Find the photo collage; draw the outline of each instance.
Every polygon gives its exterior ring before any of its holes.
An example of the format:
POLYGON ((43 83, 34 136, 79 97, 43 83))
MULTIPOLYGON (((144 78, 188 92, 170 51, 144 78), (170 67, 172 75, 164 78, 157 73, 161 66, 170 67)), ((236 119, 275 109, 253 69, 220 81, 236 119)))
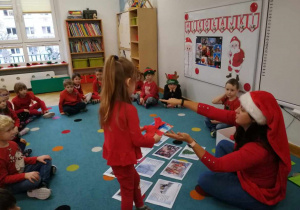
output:
POLYGON ((201 65, 217 68, 221 68, 222 48, 222 37, 207 37, 197 36, 196 41, 196 64, 201 65))

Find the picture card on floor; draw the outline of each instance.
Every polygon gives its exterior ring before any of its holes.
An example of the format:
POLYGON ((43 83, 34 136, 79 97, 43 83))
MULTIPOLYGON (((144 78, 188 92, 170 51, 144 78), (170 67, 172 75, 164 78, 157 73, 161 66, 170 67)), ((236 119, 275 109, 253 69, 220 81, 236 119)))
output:
MULTIPOLYGON (((187 144, 178 156, 181 157, 195 160, 199 160, 198 156, 195 153, 192 148, 190 148, 187 144)), ((206 147, 201 147, 204 149, 206 149, 206 147)))
POLYGON ((138 159, 137 163, 138 161, 138 163, 142 162, 145 158, 145 157, 149 152, 153 150, 153 148, 149 148, 141 147, 142 157, 143 158, 138 159))
MULTIPOLYGON (((140 179, 140 185, 141 193, 143 196, 150 187, 153 183, 153 182, 148 181, 140 179)), ((113 198, 117 200, 121 201, 121 196, 120 189, 113 195, 112 199, 113 198)))
POLYGON ((172 208, 180 189, 182 185, 181 183, 158 179, 158 180, 153 188, 150 193, 145 202, 151 203, 157 205, 164 206, 162 207, 172 208))
MULTIPOLYGON (((171 125, 167 123, 165 123, 165 124, 159 127, 159 131, 163 133, 165 133, 173 128, 174 126, 171 125)), ((158 146, 159 146, 164 142, 169 139, 169 137, 162 135, 162 137, 160 141, 153 145, 158 146)), ((154 125, 154 121, 153 123, 150 125, 154 125)))
POLYGON ((147 178, 152 178, 152 177, 159 169, 165 162, 166 161, 158 160, 147 157, 136 167, 136 171, 142 176, 149 177, 147 178))
POLYGON ((105 171, 103 175, 110 176, 110 177, 114 177, 115 179, 115 176, 113 172, 111 166, 106 172, 105 171))
POLYGON ((192 163, 178 160, 172 159, 169 163, 161 173, 161 175, 172 178, 180 180, 184 180, 183 179, 192 165, 192 163))
POLYGON ((163 158, 168 159, 170 160, 182 147, 177 146, 169 144, 165 144, 160 148, 152 155, 157 156, 163 158))

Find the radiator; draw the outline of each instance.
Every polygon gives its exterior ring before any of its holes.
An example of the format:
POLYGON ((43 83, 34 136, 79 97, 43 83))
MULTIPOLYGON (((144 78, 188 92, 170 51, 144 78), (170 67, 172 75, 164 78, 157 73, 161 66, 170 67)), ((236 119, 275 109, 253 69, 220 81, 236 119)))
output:
POLYGON ((50 78, 55 76, 55 75, 54 71, 46 71, 44 72, 38 72, 30 73, 18 74, 10 75, 0 76, 0 86, 1 88, 5 88, 9 91, 13 91, 15 83, 20 82, 24 83, 27 87, 29 90, 31 87, 31 79, 34 78, 50 78))

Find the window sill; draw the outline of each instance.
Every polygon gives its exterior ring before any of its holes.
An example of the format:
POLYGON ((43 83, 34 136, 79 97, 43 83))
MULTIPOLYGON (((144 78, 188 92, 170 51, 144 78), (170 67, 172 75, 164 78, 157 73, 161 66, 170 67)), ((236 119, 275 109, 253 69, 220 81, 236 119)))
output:
POLYGON ((58 64, 48 64, 36 65, 26 66, 10 67, 5 67, 0 69, 0 71, 8 71, 19 70, 28 69, 26 70, 30 69, 43 68, 53 67, 66 66, 70 65, 67 63, 62 63, 58 64))

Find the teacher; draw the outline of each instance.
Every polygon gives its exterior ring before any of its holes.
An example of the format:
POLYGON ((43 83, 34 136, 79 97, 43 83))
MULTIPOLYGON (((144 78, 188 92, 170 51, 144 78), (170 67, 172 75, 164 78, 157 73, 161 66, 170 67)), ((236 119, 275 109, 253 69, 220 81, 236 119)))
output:
POLYGON ((285 198, 287 182, 287 177, 291 169, 291 163, 288 142, 282 112, 273 95, 264 91, 255 91, 245 94, 240 97, 241 106, 235 111, 222 110, 206 104, 178 99, 160 100, 172 105, 182 105, 202 115, 237 127, 236 133, 234 134, 235 144, 225 140, 220 141, 216 148, 216 152, 215 157, 203 149, 189 134, 180 132, 176 133, 172 132, 166 133, 165 135, 174 139, 187 142, 191 146, 198 157, 210 170, 199 175, 197 191, 201 193, 210 195, 229 204, 245 209, 269 209, 285 198))

